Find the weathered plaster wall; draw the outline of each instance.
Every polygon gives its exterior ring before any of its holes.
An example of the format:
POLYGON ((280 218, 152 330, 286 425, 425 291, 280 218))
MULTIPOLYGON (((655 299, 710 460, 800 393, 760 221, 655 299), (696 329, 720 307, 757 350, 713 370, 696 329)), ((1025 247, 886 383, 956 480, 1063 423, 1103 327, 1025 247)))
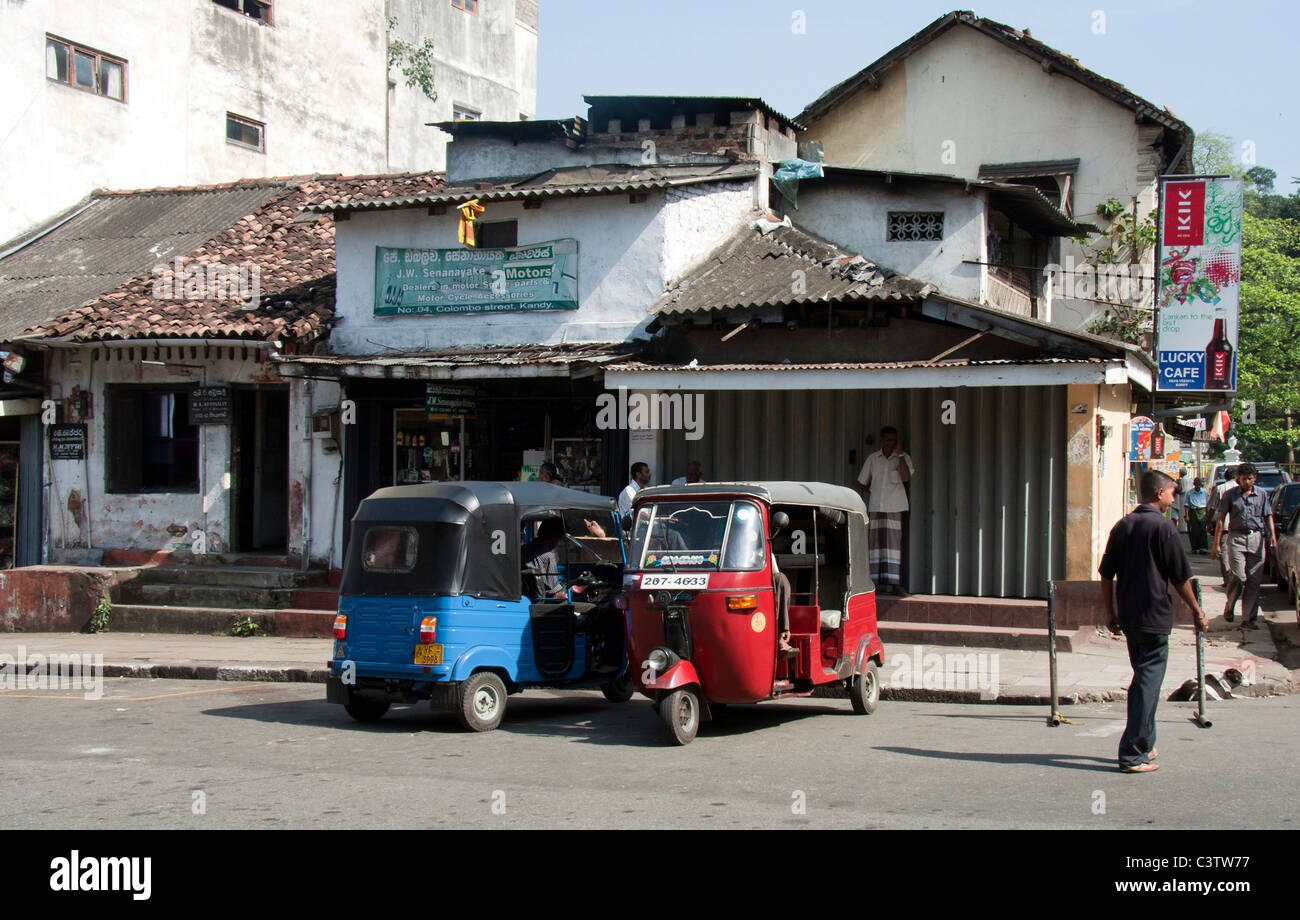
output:
MULTIPOLYGON (((1128 206, 1136 195, 1140 218, 1154 209, 1156 190, 1150 161, 1152 133, 1136 123, 1133 112, 1060 73, 1046 74, 1037 62, 968 27, 955 27, 882 76, 879 90, 864 86, 810 126, 805 139, 822 141, 828 164, 941 173, 976 179, 981 164, 1079 158, 1073 191, 1074 214, 1081 220, 1099 224, 1095 208, 1113 197, 1128 206)), ((1058 294, 1053 303, 1053 322, 1069 328, 1081 328, 1099 311, 1099 304, 1058 294)), ((1061 258, 1072 255, 1079 264, 1088 261, 1085 252, 1070 240, 1061 240, 1061 258)))
POLYGON ((982 193, 970 194, 958 187, 903 182, 895 186, 874 185, 823 184, 811 179, 800 184, 797 210, 782 201, 795 224, 848 250, 863 255, 888 269, 933 283, 947 294, 975 301, 980 299, 982 267, 977 264, 964 264, 963 260, 985 261, 985 201, 982 193), (944 215, 944 240, 935 242, 887 241, 889 211, 942 211, 944 215))
MULTIPOLYGON (((232 428, 224 425, 199 426, 200 478, 198 493, 106 493, 106 384, 192 385, 202 383, 279 385, 285 383, 255 348, 213 346, 206 361, 202 344, 192 353, 189 347, 147 347, 147 359, 206 365, 206 370, 169 373, 168 368, 141 364, 146 357, 143 348, 118 346, 53 351, 47 371, 52 399, 67 399, 75 385, 93 394, 93 416, 88 422, 88 448, 86 461, 52 460, 46 459, 47 548, 53 557, 68 547, 189 552, 197 530, 204 531, 208 553, 227 552, 230 546, 232 428), (79 518, 68 510, 69 495, 77 490, 84 508, 79 518), (166 529, 176 524, 187 529, 177 536, 166 529)), ((300 383, 290 391, 289 483, 289 552, 300 553, 303 540, 302 503, 308 481, 304 414, 300 383)))
POLYGON ((392 348, 433 349, 455 345, 623 341, 648 322, 647 306, 662 293, 668 280, 680 276, 693 259, 701 258, 750 218, 756 195, 750 182, 691 187, 649 194, 645 201, 632 204, 625 195, 546 200, 538 210, 526 210, 517 202, 489 203, 483 221, 517 219, 520 245, 562 238, 579 240, 579 311, 392 317, 374 317, 374 263, 376 246, 415 248, 458 248, 456 210, 432 217, 423 209, 358 213, 337 225, 336 242, 338 273, 337 311, 342 320, 331 334, 331 348, 337 354, 373 354, 392 348))

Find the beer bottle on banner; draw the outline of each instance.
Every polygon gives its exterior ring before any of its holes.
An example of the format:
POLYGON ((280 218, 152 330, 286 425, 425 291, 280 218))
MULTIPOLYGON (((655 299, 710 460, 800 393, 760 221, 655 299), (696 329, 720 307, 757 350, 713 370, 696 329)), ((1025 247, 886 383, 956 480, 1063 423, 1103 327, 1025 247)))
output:
POLYGON ((1232 347, 1227 338, 1225 310, 1216 306, 1212 339, 1205 349, 1205 389, 1226 390, 1230 389, 1232 380, 1232 347))

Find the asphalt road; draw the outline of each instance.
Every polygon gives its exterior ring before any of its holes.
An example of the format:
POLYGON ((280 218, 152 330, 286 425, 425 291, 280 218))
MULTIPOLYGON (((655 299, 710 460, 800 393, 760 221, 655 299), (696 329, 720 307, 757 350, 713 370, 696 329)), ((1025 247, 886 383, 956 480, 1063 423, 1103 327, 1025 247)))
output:
POLYGON ((617 707, 595 693, 530 693, 512 698, 503 728, 488 734, 465 734, 451 717, 430 715, 424 707, 396 708, 379 724, 359 725, 324 699, 321 685, 108 680, 102 700, 89 701, 72 692, 0 691, 0 826, 55 828, 377 828, 391 827, 634 828, 696 827, 795 828, 1294 828, 1300 824, 1296 753, 1300 753, 1300 696, 1215 703, 1208 731, 1190 722, 1191 704, 1162 703, 1159 715, 1160 772, 1125 776, 1115 770, 1115 752, 1124 717, 1122 704, 1065 707, 1074 724, 1047 728, 1040 708, 883 702, 873 716, 855 716, 845 700, 803 700, 731 708, 687 747, 666 747, 648 702, 640 698, 617 707))

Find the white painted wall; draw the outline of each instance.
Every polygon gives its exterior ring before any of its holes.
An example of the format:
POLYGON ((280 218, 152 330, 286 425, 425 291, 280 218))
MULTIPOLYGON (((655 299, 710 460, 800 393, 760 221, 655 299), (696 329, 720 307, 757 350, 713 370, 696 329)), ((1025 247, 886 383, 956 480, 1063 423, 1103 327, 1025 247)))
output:
MULTIPOLYGON (((231 508, 231 426, 200 425, 200 480, 198 493, 105 493, 107 400, 104 389, 108 384, 284 384, 270 364, 258 359, 260 351, 249 347, 249 360, 242 358, 243 348, 213 347, 211 359, 204 361, 201 342, 196 357, 175 347, 170 356, 165 346, 159 359, 207 366, 206 372, 172 373, 167 368, 141 364, 141 349, 116 346, 51 351, 47 371, 52 399, 65 399, 76 385, 93 393, 94 414, 88 423, 88 447, 86 461, 50 460, 46 459, 47 550, 53 560, 65 546, 87 546, 87 538, 94 548, 189 551, 195 530, 205 532, 208 552, 229 552, 231 508), (70 515, 66 504, 73 489, 88 506, 89 535, 70 515), (174 537, 166 528, 177 523, 187 528, 187 534, 174 537)), ((300 553, 303 543, 302 496, 310 496, 314 555, 325 556, 332 499, 309 487, 308 462, 314 463, 318 479, 329 473, 330 466, 319 451, 308 461, 309 425, 303 396, 305 383, 296 381, 290 387, 289 485, 289 552, 300 553)), ((149 346, 149 360, 154 360, 153 348, 149 346)))
POLYGON ((441 169, 447 137, 424 123, 451 118, 452 101, 471 103, 488 117, 512 120, 536 110, 536 31, 515 24, 515 0, 492 0, 474 17, 443 3, 405 0, 274 0, 274 25, 265 26, 207 0, 5 0, 0 3, 0 80, 6 91, 0 94, 0 242, 10 239, 76 203, 97 188, 125 189, 207 184, 243 178, 320 173, 364 174, 441 169), (49 34, 127 60, 127 101, 119 102, 46 79, 45 36, 49 34), (398 74, 391 92, 386 71, 386 10, 399 18, 398 34, 417 46, 425 34, 433 38, 439 101, 430 104, 398 74), (227 142, 225 133, 227 111, 266 123, 266 151, 260 153, 227 142))
POLYGON ((786 211, 798 226, 855 253, 860 253, 883 267, 937 285, 944 293, 979 302, 983 267, 977 264, 964 264, 963 260, 985 261, 986 246, 985 219, 986 200, 983 191, 968 193, 960 187, 911 183, 888 186, 873 184, 823 183, 812 179, 800 185, 797 210, 786 204, 786 211), (944 213, 944 239, 939 242, 887 241, 887 216, 889 211, 940 211, 944 213))
MULTIPOLYGON (((828 164, 949 174, 975 179, 981 164, 1079 158, 1080 164, 1074 183, 1074 214, 1081 221, 1104 224, 1096 215, 1097 206, 1112 198, 1128 204, 1136 196, 1142 218, 1155 207, 1156 186, 1150 176, 1143 176, 1142 146, 1151 142, 1135 120, 1133 112, 1062 74, 1045 74, 1037 62, 968 27, 958 25, 882 76, 879 90, 863 87, 810 125, 805 139, 822 141, 828 164)), ((1083 327, 1101 305, 1058 297, 1053 302, 1053 323, 1072 328, 1083 327)), ((1071 240, 1061 240, 1062 257, 1072 254, 1082 263, 1087 257, 1071 240)))
POLYGON ((338 279, 336 311, 341 320, 331 333, 330 348, 336 354, 377 354, 389 349, 428 350, 457 345, 624 341, 648 323, 647 307, 663 292, 668 281, 679 277, 750 219, 757 198, 753 183, 718 183, 650 193, 645 201, 631 205, 627 194, 546 200, 539 210, 526 210, 517 202, 489 203, 483 221, 517 219, 520 246, 564 237, 578 239, 579 310, 565 311, 394 317, 374 317, 374 264, 376 247, 425 248, 460 248, 457 236, 458 212, 451 207, 445 215, 431 216, 423 209, 356 213, 336 226, 338 279))

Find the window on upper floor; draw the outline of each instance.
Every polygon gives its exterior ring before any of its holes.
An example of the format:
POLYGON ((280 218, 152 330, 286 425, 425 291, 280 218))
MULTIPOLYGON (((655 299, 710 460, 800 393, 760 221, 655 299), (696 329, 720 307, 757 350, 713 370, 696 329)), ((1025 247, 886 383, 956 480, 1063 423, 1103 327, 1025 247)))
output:
POLYGON ((226 119, 226 135, 228 142, 260 152, 265 152, 265 124, 251 119, 228 112, 226 119))
POLYGON ((514 247, 518 246, 517 220, 512 220, 487 223, 477 223, 475 227, 477 247, 483 249, 496 249, 514 247))
POLYGON ((47 76, 49 80, 120 101, 125 102, 126 84, 126 61, 62 39, 46 35, 46 60, 47 76))
POLYGON ((937 241, 943 239, 943 212, 900 212, 890 211, 887 215, 887 241, 937 241))
POLYGON ((269 25, 272 23, 272 3, 268 0, 213 0, 217 5, 242 14, 258 22, 269 25))
POLYGON ((461 104, 453 103, 453 121, 477 121, 482 119, 482 112, 461 104))
POLYGON ((459 9, 472 14, 477 14, 478 8, 478 0, 451 0, 451 4, 454 8, 459 9))

